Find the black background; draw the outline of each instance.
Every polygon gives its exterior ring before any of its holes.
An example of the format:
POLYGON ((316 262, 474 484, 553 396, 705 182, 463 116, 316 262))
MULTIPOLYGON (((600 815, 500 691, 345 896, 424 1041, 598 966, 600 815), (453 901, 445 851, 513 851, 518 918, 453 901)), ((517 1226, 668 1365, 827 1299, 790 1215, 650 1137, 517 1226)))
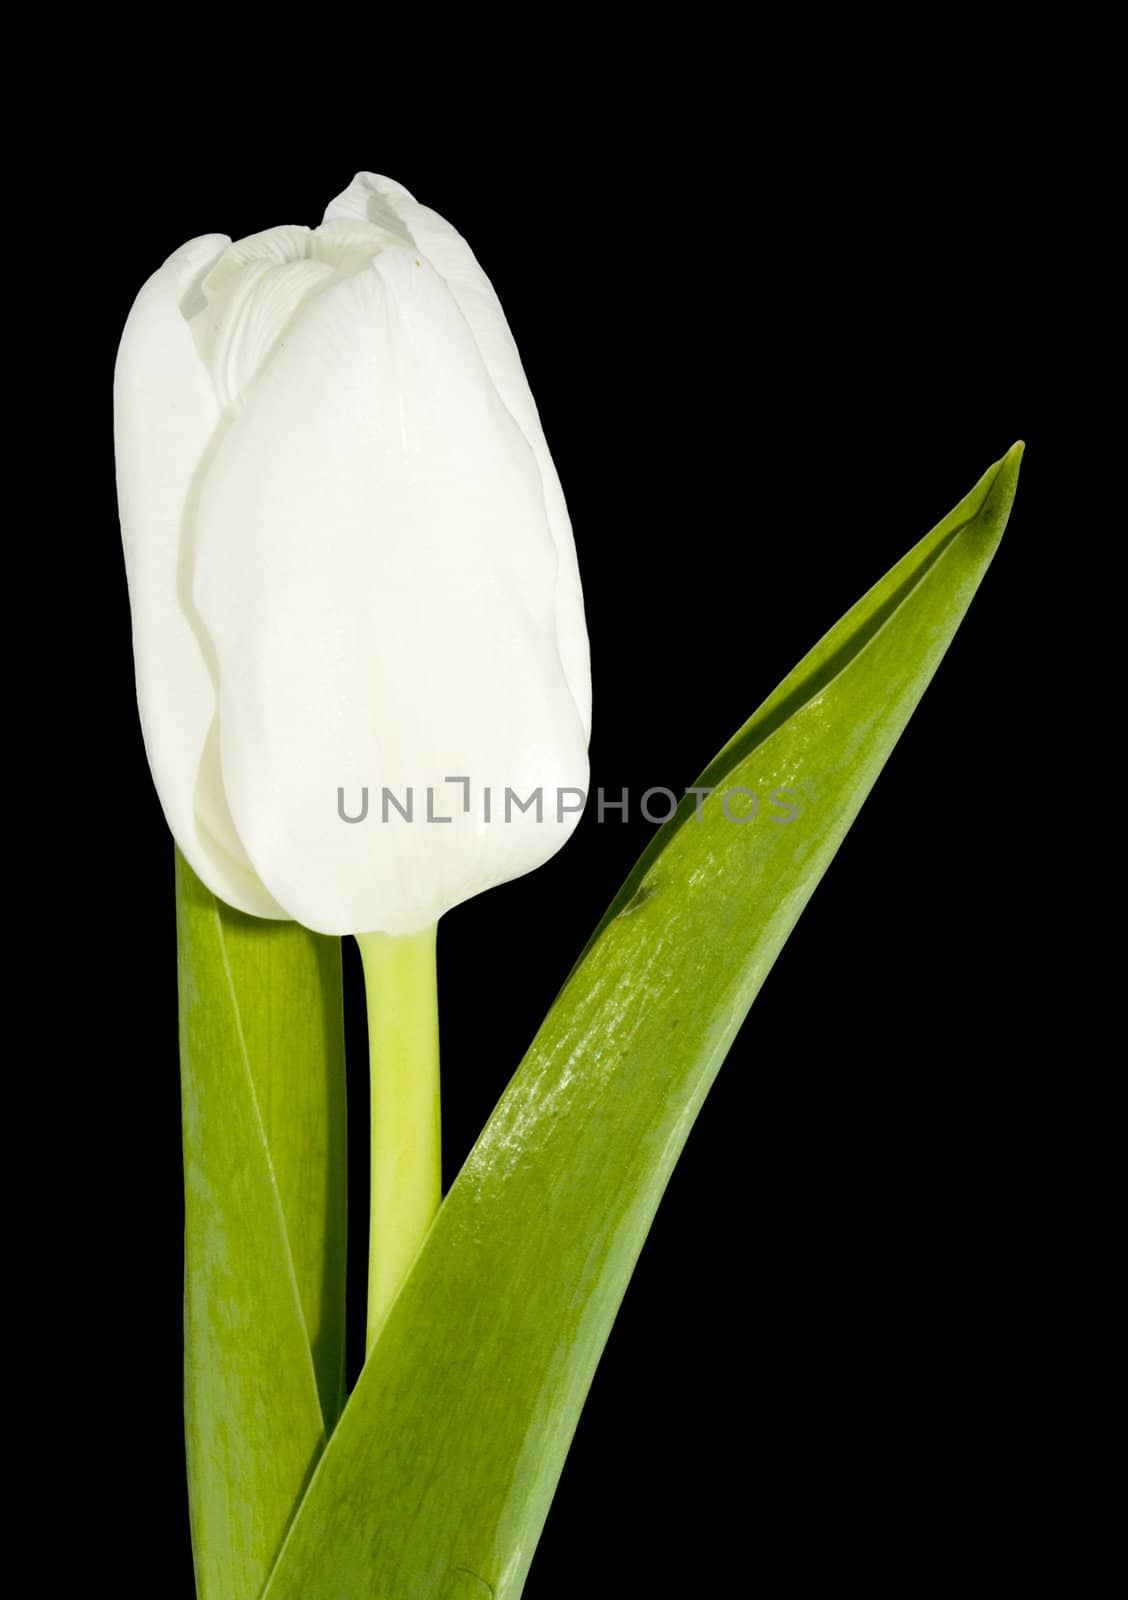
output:
MULTIPOLYGON (((113 481, 110 388, 115 347, 134 292, 168 252, 193 234, 312 222, 359 167, 394 175, 464 232, 496 286, 515 333, 570 505, 588 609, 594 681, 593 786, 687 785, 798 656, 1020 436, 1028 443, 1012 525, 947 659, 755 1005, 675 1172, 598 1372, 529 1579, 526 1596, 730 1594, 774 1574, 766 1592, 789 1593, 850 1574, 907 1593, 936 1578, 999 1574, 1054 1553, 1043 1496, 1055 1416, 1047 1320, 1075 1271, 1063 1220, 1075 1111, 1061 1090, 1072 1047, 1047 1040, 1048 955, 1063 935, 1049 908, 1081 774, 1052 751, 1064 668, 1053 619, 1068 582, 1064 441, 1085 402, 1073 360, 1095 333, 1099 286, 1061 241, 1083 229, 1089 199, 1035 93, 1011 84, 990 121, 967 87, 941 127, 912 94, 809 127, 810 103, 756 122, 699 90, 692 116, 674 98, 598 113, 578 90, 567 116, 531 102, 487 130, 469 104, 451 115, 211 114, 205 137, 182 104, 89 124, 75 206, 104 221, 75 325, 67 401, 85 421, 74 474, 59 473, 59 496, 81 489, 81 526, 69 540, 67 588, 81 626, 68 693, 68 746, 83 764, 94 915, 65 922, 76 989, 48 1018, 76 1072, 68 1087, 70 1222, 55 1236, 63 1295, 83 1308, 75 1336, 96 1370, 76 1465, 85 1502, 115 1526, 120 1594, 191 1595, 180 1411, 181 1218, 172 853, 138 733, 113 481), (127 1490, 100 1468, 109 1456, 133 1461, 127 1490)), ((580 947, 652 830, 588 818, 546 869, 455 910, 440 930, 446 1182, 453 1178, 580 947)), ((352 1174, 363 1206, 364 1079, 353 1076, 352 1174)), ((356 963, 348 952, 351 1036, 363 1047, 356 963)))

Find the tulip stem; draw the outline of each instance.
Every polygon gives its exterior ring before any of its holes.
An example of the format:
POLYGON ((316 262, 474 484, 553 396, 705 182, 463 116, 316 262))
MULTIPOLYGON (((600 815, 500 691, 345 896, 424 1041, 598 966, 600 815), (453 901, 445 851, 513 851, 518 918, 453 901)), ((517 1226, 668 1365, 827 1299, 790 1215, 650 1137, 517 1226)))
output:
POLYGON ((395 937, 380 933, 357 935, 365 977, 369 1038, 371 1105, 371 1195, 366 1353, 370 1352, 389 1308, 435 1216, 441 1199, 438 1011, 435 961, 436 927, 418 933, 395 937))

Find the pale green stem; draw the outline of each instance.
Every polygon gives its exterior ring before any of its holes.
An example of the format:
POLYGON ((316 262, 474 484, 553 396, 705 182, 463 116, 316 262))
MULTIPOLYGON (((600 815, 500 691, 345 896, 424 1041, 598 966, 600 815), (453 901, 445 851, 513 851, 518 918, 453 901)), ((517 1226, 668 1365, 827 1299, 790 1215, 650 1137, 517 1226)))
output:
POLYGON ((366 1351, 370 1351, 385 1316, 438 1209, 441 1196, 438 1014, 435 959, 436 927, 398 937, 377 933, 357 936, 365 975, 369 1038, 371 1099, 371 1201, 366 1351))

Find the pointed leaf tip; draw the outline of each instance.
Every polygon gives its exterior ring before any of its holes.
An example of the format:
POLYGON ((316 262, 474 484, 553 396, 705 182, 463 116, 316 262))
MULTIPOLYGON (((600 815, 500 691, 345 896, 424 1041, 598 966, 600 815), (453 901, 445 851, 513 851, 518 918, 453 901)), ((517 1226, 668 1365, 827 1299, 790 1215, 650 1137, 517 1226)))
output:
POLYGON ((990 536, 1000 537, 1005 529, 1014 500, 1021 463, 1025 447, 1024 441, 1017 440, 991 471, 992 475, 978 515, 983 531, 990 536))

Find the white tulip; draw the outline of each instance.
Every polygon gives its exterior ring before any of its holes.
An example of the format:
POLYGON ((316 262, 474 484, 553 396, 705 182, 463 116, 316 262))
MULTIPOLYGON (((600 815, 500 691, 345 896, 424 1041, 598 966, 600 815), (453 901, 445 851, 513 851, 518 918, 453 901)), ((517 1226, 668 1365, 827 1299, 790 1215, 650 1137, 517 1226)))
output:
POLYGON ((363 173, 328 208, 320 228, 282 226, 237 242, 210 234, 180 248, 140 290, 123 335, 114 383, 118 482, 143 732, 156 787, 174 837, 196 872, 223 901, 261 917, 292 918, 320 932, 415 932, 478 891, 521 875, 550 858, 571 833, 586 784, 591 684, 581 591, 567 509, 516 348, 495 293, 462 237, 391 180, 363 173), (542 816, 505 803, 506 789, 523 800, 541 790, 542 816))

